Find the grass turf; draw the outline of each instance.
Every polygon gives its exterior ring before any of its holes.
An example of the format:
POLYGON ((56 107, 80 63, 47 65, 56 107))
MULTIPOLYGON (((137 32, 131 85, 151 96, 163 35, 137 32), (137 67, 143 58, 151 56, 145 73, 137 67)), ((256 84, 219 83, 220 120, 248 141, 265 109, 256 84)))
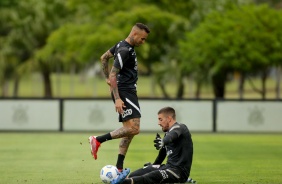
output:
MULTIPOLYGON (((2 132, 0 135, 0 183, 14 184, 25 183, 80 184, 102 183, 99 177, 99 170, 105 165, 110 164, 115 165, 118 149, 119 140, 113 140, 102 144, 98 154, 98 160, 95 161, 91 156, 87 139, 90 133, 12 133, 2 132)), ((191 177, 196 180, 199 184, 217 184, 221 183, 240 184, 282 183, 282 135, 276 134, 209 134, 193 133, 194 149, 194 159, 190 178, 191 177)), ((125 160, 125 166, 134 170, 140 167, 145 163, 149 161, 153 162, 157 152, 151 144, 155 134, 146 133, 142 133, 135 137, 125 160)))

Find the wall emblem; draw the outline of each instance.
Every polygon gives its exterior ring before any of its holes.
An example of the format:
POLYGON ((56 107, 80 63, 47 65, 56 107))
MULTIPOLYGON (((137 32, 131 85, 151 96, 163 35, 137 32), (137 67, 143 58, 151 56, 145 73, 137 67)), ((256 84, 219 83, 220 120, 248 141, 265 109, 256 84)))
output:
POLYGON ((89 110, 90 112, 89 113, 88 122, 91 124, 100 125, 98 124, 103 124, 105 120, 104 113, 103 115, 103 110, 98 106, 94 106, 96 107, 90 107, 89 110))
POLYGON ((248 123, 251 125, 256 126, 258 126, 264 124, 264 120, 263 109, 259 108, 256 106, 253 108, 249 109, 248 123))
POLYGON ((27 114, 28 107, 26 106, 19 105, 13 108, 12 122, 19 125, 27 124, 29 119, 28 116, 28 112, 27 114))

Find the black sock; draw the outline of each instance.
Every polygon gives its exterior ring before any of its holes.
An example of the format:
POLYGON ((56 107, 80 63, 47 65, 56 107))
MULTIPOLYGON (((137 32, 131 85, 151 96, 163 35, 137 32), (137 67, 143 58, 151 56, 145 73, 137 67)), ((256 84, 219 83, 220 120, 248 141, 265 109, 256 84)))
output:
POLYGON ((116 166, 117 168, 122 170, 123 169, 123 165, 125 157, 124 155, 118 154, 118 157, 116 166))
POLYGON ((101 143, 105 142, 106 141, 113 139, 112 138, 110 134, 111 133, 109 133, 99 136, 95 137, 97 138, 95 139, 101 143))

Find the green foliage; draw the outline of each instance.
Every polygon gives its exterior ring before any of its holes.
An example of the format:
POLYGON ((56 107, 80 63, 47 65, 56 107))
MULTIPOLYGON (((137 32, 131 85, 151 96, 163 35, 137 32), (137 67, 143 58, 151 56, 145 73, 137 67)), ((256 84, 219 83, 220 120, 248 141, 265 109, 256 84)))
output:
POLYGON ((44 65, 44 71, 47 67, 46 62, 42 60, 36 61, 36 65, 32 63, 33 57, 37 50, 46 44, 46 40, 50 33, 60 25, 61 21, 66 13, 66 9, 64 9, 64 2, 60 0, 39 1, 35 0, 28 0, 26 1, 11 1, 10 3, 6 3, 3 9, 3 15, 0 19, 0 22, 5 22, 4 26, 0 28, 0 32, 2 33, 3 46, 1 46, 1 53, 3 61, 0 62, 6 62, 12 70, 6 71, 7 67, 1 69, 5 72, 7 72, 11 75, 5 75, 2 77, 6 80, 12 77, 18 81, 24 73, 23 71, 30 71, 34 66, 41 66, 44 65), (16 63, 12 65, 11 63, 16 63))
POLYGON ((258 6, 254 5, 247 5, 238 7, 236 6, 229 10, 222 12, 215 11, 208 15, 204 21, 194 31, 186 33, 186 39, 180 41, 180 54, 183 58, 182 66, 187 72, 196 74, 196 78, 201 78, 203 75, 205 80, 222 72, 230 72, 237 71, 245 73, 257 73, 262 71, 269 67, 277 65, 281 65, 282 55, 281 48, 282 42, 281 38, 282 28, 280 23, 282 20, 282 13, 270 8, 266 5, 262 5, 258 6))
MULTIPOLYGON (((244 5, 249 4, 254 0, 219 0, 215 1, 197 0, 180 0, 176 1, 164 0, 151 1, 147 0, 138 0, 126 1, 118 0, 112 1, 106 0, 84 1, 70 0, 28 0, 24 1, 8 0, 1 0, 0 5, 0 42, 0 66, 2 81, 12 78, 17 78, 21 75, 32 70, 36 70, 46 74, 53 72, 59 67, 65 72, 69 72, 70 68, 76 66, 76 71, 80 71, 86 67, 98 61, 101 55, 114 44, 127 36, 133 24, 140 22, 147 23, 152 30, 145 45, 137 49, 140 72, 144 74, 155 75, 157 83, 161 79, 163 84, 174 80, 178 85, 177 90, 177 96, 181 98, 181 90, 183 90, 183 78, 193 73, 197 81, 209 82, 209 79, 220 71, 232 72, 236 70, 247 73, 260 73, 262 69, 281 65, 281 12, 272 9, 267 6, 244 5)), ((272 0, 271 5, 276 6, 278 1, 272 0)), ((263 1, 254 1, 258 3, 263 1)))
POLYGON ((175 47, 177 43, 175 37, 180 37, 188 26, 188 22, 184 19, 173 14, 161 11, 161 10, 154 6, 143 5, 143 6, 134 7, 129 11, 118 11, 107 17, 97 27, 97 19, 83 24, 66 24, 49 36, 48 43, 43 50, 41 50, 38 56, 46 59, 54 54, 58 54, 61 60, 67 62, 78 62, 82 63, 89 62, 94 62, 98 60, 102 54, 118 41, 124 39, 129 33, 132 26, 137 22, 142 22, 149 25, 152 30, 148 39, 148 45, 139 49, 138 54, 140 52, 139 59, 146 67, 150 68, 151 63, 160 61, 163 53, 169 52, 171 48, 175 47), (155 13, 148 17, 153 11, 155 13), (163 42, 162 45, 158 43, 163 42))
MULTIPOLYGON (((207 16, 206 20, 194 31, 186 34, 186 40, 180 41, 181 49, 181 55, 186 59, 199 65, 211 67, 211 73, 220 71, 221 70, 232 70, 254 72, 264 68, 278 63, 282 58, 281 46, 282 42, 281 38, 282 28, 279 23, 282 19, 281 13, 274 10, 265 5, 259 6, 249 5, 251 6, 243 6, 240 8, 235 7, 235 8, 224 13, 214 12, 207 16)), ((190 66, 194 66, 190 62, 190 66)))

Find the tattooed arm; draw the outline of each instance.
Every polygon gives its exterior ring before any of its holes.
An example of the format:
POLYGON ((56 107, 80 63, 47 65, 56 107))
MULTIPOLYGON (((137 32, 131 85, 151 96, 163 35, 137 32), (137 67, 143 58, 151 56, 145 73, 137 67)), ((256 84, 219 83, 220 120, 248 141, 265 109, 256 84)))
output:
POLYGON ((109 76, 109 68, 108 70, 109 66, 108 68, 109 59, 113 57, 113 55, 109 50, 105 52, 100 58, 102 64, 102 68, 104 75, 105 75, 107 84, 110 85, 109 76))
POLYGON ((109 79, 112 92, 115 99, 115 105, 116 111, 120 113, 121 115, 123 112, 123 108, 125 107, 124 103, 120 98, 118 90, 117 81, 117 76, 120 70, 120 69, 117 68, 113 66, 109 75, 109 79))

